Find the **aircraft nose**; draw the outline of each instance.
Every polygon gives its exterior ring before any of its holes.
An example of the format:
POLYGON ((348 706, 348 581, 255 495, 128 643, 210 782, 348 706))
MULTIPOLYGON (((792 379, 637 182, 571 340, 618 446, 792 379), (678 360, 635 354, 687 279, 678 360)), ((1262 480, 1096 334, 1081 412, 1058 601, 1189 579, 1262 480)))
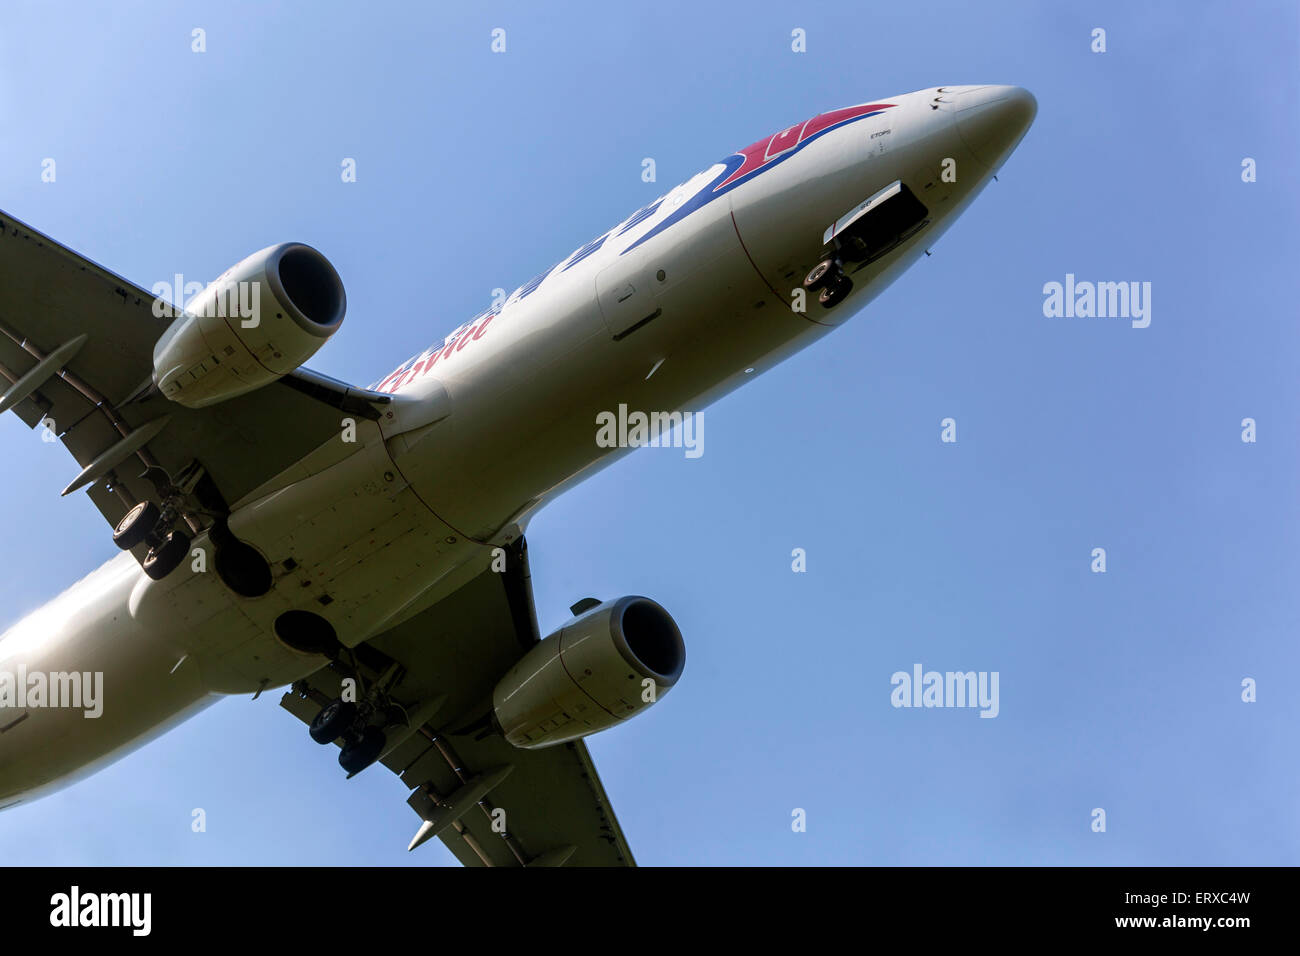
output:
POLYGON ((970 89, 956 96, 955 117, 961 138, 980 161, 996 171, 1021 140, 1036 116, 1037 104, 1035 97, 1026 89, 1015 86, 983 86, 970 89))

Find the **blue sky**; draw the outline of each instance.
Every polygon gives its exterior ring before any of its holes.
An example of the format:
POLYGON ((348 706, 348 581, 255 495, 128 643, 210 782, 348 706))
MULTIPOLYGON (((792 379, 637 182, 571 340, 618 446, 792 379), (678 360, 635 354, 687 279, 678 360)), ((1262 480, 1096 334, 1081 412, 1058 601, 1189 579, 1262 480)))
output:
MULTIPOLYGON (((585 241, 729 152, 817 112, 939 84, 1017 83, 1038 96, 1039 118, 1000 176, 924 258, 851 323, 708 409, 706 454, 642 449, 543 510, 529 529, 536 601, 544 634, 584 595, 649 594, 676 616, 689 647, 683 681, 650 713, 589 743, 637 860, 643 864, 1293 864, 1300 862, 1295 751, 1298 611, 1296 326, 1298 10, 1296 3, 947 3, 812 7, 805 4, 485 5, 474 11, 385 3, 18 3, 0 15, 0 207, 145 287, 179 272, 207 281, 253 250, 287 239, 311 242, 336 264, 348 289, 349 319, 310 367, 358 384, 371 382, 585 241), (1000 672, 1000 714, 890 706, 890 676, 919 662, 928 669, 1000 672), (1042 286, 1065 277, 1152 282, 1151 327, 1110 319, 1045 319, 1042 286), (357 159, 358 182, 340 183, 341 158, 357 159), (507 53, 489 52, 492 28, 507 30, 507 53), (1107 573, 1090 572, 1092 548, 1107 549, 1107 573), (207 53, 190 52, 193 27, 207 30, 207 53), (807 30, 807 53, 789 51, 793 28, 807 30), (1107 30, 1107 53, 1089 51, 1094 27, 1107 30), (939 441, 944 417, 957 420, 957 443, 939 441), (1241 182, 1242 158, 1257 160, 1258 182, 1241 182), (658 183, 640 181, 645 156, 657 160, 658 183), (1240 441, 1244 417, 1257 420, 1258 442, 1240 441), (43 158, 57 160, 57 182, 40 182, 43 158), (1241 701, 1242 679, 1258 681, 1258 702, 1241 701), (794 547, 807 550, 807 573, 791 572, 794 547), (792 809, 807 811, 807 832, 791 832, 792 809), (1094 807, 1107 810, 1106 833, 1090 830, 1094 807)), ((45 800, 0 814, 0 858, 10 864, 452 864, 440 843, 404 852, 418 822, 396 777, 374 769, 349 782, 270 692, 257 702, 230 698, 101 773, 45 800), (207 833, 190 832, 192 808, 207 811, 207 833)), ((113 555, 108 528, 85 496, 57 497, 77 468, 9 414, 0 419, 8 540, 0 591, 5 626, 113 555)))

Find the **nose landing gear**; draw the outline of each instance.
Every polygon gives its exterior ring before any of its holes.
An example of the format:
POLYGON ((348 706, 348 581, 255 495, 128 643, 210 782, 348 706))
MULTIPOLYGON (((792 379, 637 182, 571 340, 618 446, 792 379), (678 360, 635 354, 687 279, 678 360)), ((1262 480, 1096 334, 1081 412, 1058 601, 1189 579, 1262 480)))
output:
POLYGON ((841 261, 836 257, 830 256, 817 263, 804 279, 803 286, 809 292, 818 292, 818 301, 825 308, 830 309, 849 295, 853 287, 852 281, 845 275, 841 261))
POLYGON ((890 253, 915 235, 929 223, 927 208, 901 180, 897 179, 836 219, 823 235, 822 258, 804 279, 804 288, 809 292, 818 291, 821 305, 828 309, 843 301, 854 288, 845 273, 844 263, 852 263, 856 271, 890 253))

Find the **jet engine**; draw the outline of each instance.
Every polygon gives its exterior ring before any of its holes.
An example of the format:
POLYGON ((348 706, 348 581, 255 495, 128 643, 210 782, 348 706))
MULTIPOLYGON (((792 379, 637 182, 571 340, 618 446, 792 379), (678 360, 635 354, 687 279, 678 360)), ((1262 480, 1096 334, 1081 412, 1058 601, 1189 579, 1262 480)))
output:
POLYGON ((240 261, 192 299, 159 339, 154 348, 154 382, 166 398, 191 408, 203 407, 252 391, 289 373, 307 361, 340 327, 347 307, 344 289, 336 270, 320 252, 302 243, 286 243, 266 248, 240 261))
POLYGON ((664 608, 645 597, 629 596, 600 604, 576 617, 534 647, 498 682, 493 695, 493 713, 496 724, 511 745, 534 750, 580 738, 617 724, 648 708, 675 685, 684 668, 685 650, 680 630, 664 608))

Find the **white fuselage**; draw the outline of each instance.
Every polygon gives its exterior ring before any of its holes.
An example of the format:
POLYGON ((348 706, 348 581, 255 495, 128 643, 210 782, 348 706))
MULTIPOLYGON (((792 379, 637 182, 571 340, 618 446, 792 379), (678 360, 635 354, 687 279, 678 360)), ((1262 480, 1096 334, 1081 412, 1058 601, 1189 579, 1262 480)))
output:
POLYGON ((146 577, 132 554, 119 555, 0 636, 0 675, 88 674, 101 695, 94 707, 33 699, 28 675, 24 701, 0 707, 0 809, 31 798, 101 767, 222 696, 284 685, 319 669, 324 658, 293 651, 276 639, 272 623, 285 610, 306 606, 330 621, 344 645, 355 646, 432 605, 489 566, 493 548, 517 538, 538 507, 626 451, 597 443, 597 416, 619 409, 693 412, 809 344, 857 311, 930 246, 988 181, 1025 132, 1034 112, 1032 96, 1014 87, 952 87, 922 91, 833 112, 781 131, 709 168, 564 260, 372 388, 395 395, 377 423, 356 419, 354 441, 335 439, 231 506, 230 529, 270 559, 277 583, 263 598, 238 598, 215 575, 185 565, 159 582, 146 577), (823 257, 825 230, 866 198, 899 179, 925 205, 928 223, 880 258, 847 271, 854 288, 844 302, 824 310, 812 292, 798 311, 804 274, 823 257), (298 559, 289 569, 275 557, 290 553, 298 559))

